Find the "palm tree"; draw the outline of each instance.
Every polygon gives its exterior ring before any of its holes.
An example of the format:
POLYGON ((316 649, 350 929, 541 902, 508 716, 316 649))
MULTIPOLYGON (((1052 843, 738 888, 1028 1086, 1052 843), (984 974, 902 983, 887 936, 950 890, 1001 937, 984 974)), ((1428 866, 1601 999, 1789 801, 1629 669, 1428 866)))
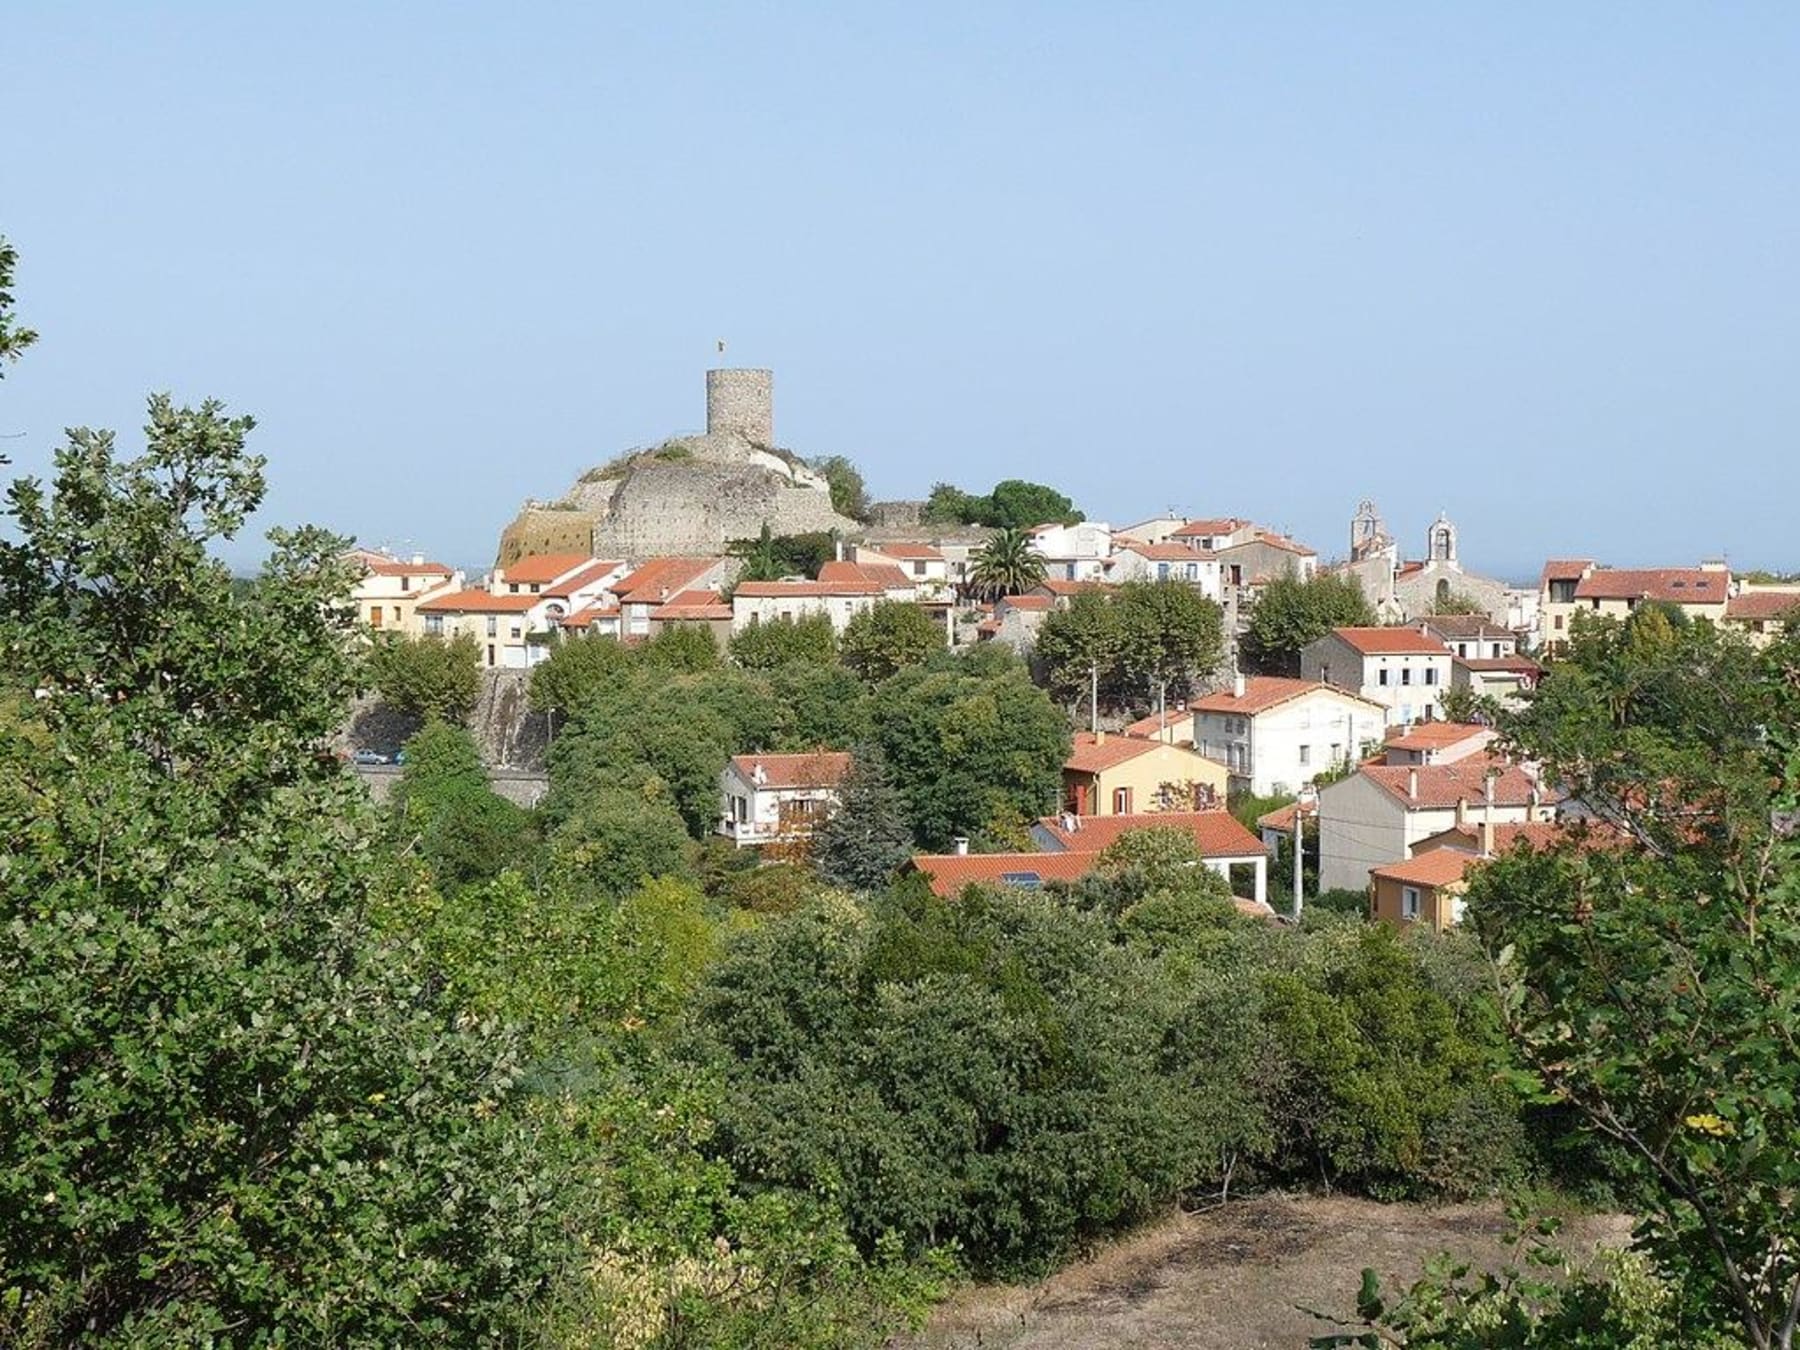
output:
POLYGON ((744 560, 736 579, 740 581, 776 581, 788 574, 789 570, 774 542, 770 525, 764 522, 757 540, 733 540, 729 548, 730 554, 744 560))
POLYGON ((1021 594, 1042 583, 1046 575, 1045 560, 1035 549, 1029 534, 1023 529, 1007 528, 998 531, 974 557, 974 564, 969 574, 969 588, 978 598, 991 599, 1004 595, 1021 594))

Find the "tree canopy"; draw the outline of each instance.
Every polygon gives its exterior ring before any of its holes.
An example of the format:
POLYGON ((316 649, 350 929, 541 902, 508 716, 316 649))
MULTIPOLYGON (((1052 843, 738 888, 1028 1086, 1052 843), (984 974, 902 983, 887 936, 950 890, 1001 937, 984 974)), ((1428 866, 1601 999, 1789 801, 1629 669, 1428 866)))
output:
POLYGON ((931 489, 923 515, 927 523, 977 525, 1005 529, 1028 529, 1045 524, 1075 525, 1085 518, 1067 496, 1047 486, 1022 480, 1010 479, 998 483, 990 493, 980 496, 972 495, 946 483, 935 484, 931 489))
POLYGON ((428 635, 416 639, 390 634, 377 637, 368 654, 368 678, 384 703, 420 718, 460 722, 473 710, 480 693, 479 645, 472 636, 462 633, 450 639, 428 635))
POLYGON ((4 237, 0 235, 0 378, 4 378, 6 365, 15 360, 38 339, 34 331, 19 324, 14 313, 14 298, 11 291, 17 260, 17 250, 4 237))
POLYGON ((906 667, 922 664, 932 653, 945 648, 945 631, 943 623, 912 602, 883 600, 852 617, 841 639, 840 650, 842 662, 867 682, 878 683, 906 667))
POLYGON ((1338 626, 1370 626, 1376 620, 1358 581, 1351 576, 1323 572, 1306 581, 1290 573, 1269 581, 1256 601, 1239 647, 1244 666, 1261 674, 1295 676, 1299 675, 1301 649, 1338 626))

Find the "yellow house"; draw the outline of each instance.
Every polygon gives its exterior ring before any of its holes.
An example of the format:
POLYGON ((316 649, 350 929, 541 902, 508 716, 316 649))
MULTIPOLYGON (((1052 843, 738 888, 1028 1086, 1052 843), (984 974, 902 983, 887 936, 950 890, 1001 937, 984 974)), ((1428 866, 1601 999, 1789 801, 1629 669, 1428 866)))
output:
POLYGON ((1473 854, 1449 847, 1432 849, 1407 860, 1370 870, 1371 914, 1376 920, 1396 925, 1422 923, 1441 933, 1460 920, 1469 867, 1484 861, 1473 854))
POLYGON ((1078 733, 1063 772, 1063 809, 1077 816, 1128 815, 1141 812, 1205 810, 1224 802, 1229 774, 1226 766, 1184 747, 1134 736, 1100 733, 1078 733))

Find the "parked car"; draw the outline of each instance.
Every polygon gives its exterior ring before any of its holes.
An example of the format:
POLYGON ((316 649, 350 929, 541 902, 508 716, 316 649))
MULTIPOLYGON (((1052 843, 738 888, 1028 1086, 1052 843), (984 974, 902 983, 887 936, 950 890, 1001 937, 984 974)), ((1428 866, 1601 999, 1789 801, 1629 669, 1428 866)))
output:
POLYGON ((377 751, 366 749, 359 749, 352 756, 353 762, 360 766, 388 765, 391 759, 387 755, 377 751))

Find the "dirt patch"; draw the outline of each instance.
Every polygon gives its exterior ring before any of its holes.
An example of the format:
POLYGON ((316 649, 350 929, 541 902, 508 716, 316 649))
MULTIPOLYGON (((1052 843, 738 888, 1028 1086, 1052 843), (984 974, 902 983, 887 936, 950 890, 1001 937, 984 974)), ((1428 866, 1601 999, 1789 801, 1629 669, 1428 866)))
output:
MULTIPOLYGON (((1349 1312, 1364 1268, 1372 1266, 1387 1280, 1412 1281, 1430 1256, 1446 1250, 1477 1265, 1500 1266, 1511 1253, 1500 1240, 1509 1226, 1499 1205, 1427 1207, 1382 1204, 1344 1197, 1266 1196, 1195 1214, 1180 1214, 1111 1245, 1035 1286, 979 1286, 962 1291, 939 1309, 925 1332, 906 1343, 915 1350, 1085 1350, 1089 1347, 1168 1347, 1172 1350, 1293 1350, 1328 1327, 1300 1309, 1349 1312)), ((1621 1218, 1574 1219, 1565 1226, 1561 1242, 1574 1255, 1625 1242, 1630 1226, 1621 1218)))

